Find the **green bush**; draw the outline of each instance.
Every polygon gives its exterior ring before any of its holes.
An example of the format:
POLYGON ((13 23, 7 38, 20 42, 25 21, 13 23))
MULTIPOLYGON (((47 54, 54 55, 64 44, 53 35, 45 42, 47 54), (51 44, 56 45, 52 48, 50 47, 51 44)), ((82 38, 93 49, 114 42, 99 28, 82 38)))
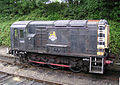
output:
POLYGON ((110 27, 110 49, 113 54, 119 54, 120 56, 120 23, 119 22, 109 21, 110 27))
POLYGON ((13 21, 9 22, 0 23, 1 28, 0 26, 0 45, 3 45, 10 46, 10 27, 13 22, 13 21))

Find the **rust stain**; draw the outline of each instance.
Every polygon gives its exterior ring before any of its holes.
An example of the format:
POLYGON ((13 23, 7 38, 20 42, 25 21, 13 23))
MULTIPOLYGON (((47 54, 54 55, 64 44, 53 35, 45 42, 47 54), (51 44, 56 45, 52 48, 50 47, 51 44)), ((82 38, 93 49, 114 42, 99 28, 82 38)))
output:
POLYGON ((88 20, 88 22, 99 22, 101 20, 88 20))

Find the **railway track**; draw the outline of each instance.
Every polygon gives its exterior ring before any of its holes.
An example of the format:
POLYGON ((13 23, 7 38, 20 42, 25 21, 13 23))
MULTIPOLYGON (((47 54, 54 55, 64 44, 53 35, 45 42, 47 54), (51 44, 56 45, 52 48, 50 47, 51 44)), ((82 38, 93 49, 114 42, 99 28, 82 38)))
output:
MULTIPOLYGON (((50 85, 49 83, 37 81, 38 80, 33 80, 31 79, 18 76, 8 74, 2 73, 0 73, 0 85, 50 85)), ((52 85, 54 84, 50 84, 52 85)))
MULTIPOLYGON (((104 85, 103 83, 104 81, 105 85, 107 85, 109 85, 105 83, 109 83, 108 82, 112 84, 115 83, 114 85, 116 84, 117 85, 118 83, 118 79, 120 75, 120 73, 118 72, 109 71, 104 74, 105 75, 95 74, 86 74, 82 72, 80 73, 74 73, 70 71, 69 72, 67 68, 66 67, 63 71, 62 67, 60 70, 55 70, 48 68, 47 67, 47 66, 42 67, 41 65, 41 67, 37 67, 29 65, 24 64, 20 64, 18 61, 16 62, 15 62, 15 57, 4 56, 0 56, 0 62, 2 62, 4 67, 5 65, 7 69, 8 67, 13 68, 18 68, 13 70, 17 71, 16 72, 16 73, 12 71, 11 72, 3 71, 5 70, 1 71, 0 72, 9 74, 17 76, 20 76, 25 78, 34 80, 34 79, 38 81, 45 82, 53 85, 53 84, 57 85, 55 84, 68 84, 66 85, 70 84, 73 85, 73 84, 77 85, 81 85, 78 83, 82 80, 83 81, 89 80, 90 81, 85 83, 94 83, 92 82, 100 83, 98 84, 97 85, 101 84, 100 85, 102 84, 103 85, 104 85), (23 71, 25 70, 26 74, 27 72, 29 75, 23 74, 19 74, 22 73, 21 71, 25 72, 23 71), (30 76, 30 74, 29 73, 30 71, 32 75, 32 73, 36 73, 35 74, 34 76, 30 76), (36 76, 38 75, 44 75, 43 79, 42 76, 36 76), (100 82, 101 80, 102 82, 100 82), (59 77, 61 78, 58 78, 59 77)), ((18 60, 18 58, 16 59, 16 60, 18 60)))
MULTIPOLYGON (((7 85, 5 84, 10 85, 61 85, 53 82, 45 81, 38 79, 26 76, 18 74, 18 75, 14 73, 7 72, 3 71, 0 70, 0 85, 7 85)), ((23 64, 19 63, 19 62, 17 59, 18 59, 18 58, 6 56, 0 56, 0 63, 2 63, 4 67, 5 66, 9 67, 18 66, 19 69, 15 70, 18 71, 16 70, 22 69, 26 69, 26 67, 27 69, 26 64, 23 64), (17 60, 18 61, 17 63, 15 60, 17 60)), ((34 70, 33 68, 32 70, 34 70)))

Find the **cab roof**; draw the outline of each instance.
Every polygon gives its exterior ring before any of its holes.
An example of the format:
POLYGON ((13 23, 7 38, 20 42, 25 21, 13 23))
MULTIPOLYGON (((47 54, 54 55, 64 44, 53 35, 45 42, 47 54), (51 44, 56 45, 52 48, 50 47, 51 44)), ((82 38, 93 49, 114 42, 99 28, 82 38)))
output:
POLYGON ((16 21, 18 22, 14 22, 11 26, 11 28, 24 28, 32 21, 16 21))
POLYGON ((33 25, 46 26, 53 26, 58 27, 56 26, 61 27, 66 26, 64 27, 68 26, 75 27, 73 26, 78 27, 86 27, 93 24, 94 25, 101 24, 105 24, 108 22, 105 20, 59 20, 55 21, 20 21, 14 22, 11 26, 11 28, 26 28, 28 24, 29 25, 33 25))

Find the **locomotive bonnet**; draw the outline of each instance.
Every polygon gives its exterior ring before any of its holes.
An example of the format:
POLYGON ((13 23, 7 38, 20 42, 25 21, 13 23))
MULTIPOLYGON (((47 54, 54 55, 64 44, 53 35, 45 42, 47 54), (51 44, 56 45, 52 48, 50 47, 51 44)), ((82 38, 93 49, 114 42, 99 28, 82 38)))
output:
POLYGON ((11 32, 11 54, 19 56, 22 60, 22 61, 35 63, 40 64, 47 64, 51 67, 55 68, 62 67, 69 67, 72 71, 76 72, 83 71, 88 71, 92 73, 103 73, 104 71, 104 66, 106 65, 105 61, 109 58, 109 26, 107 21, 105 20, 59 20, 55 21, 18 21, 12 24, 10 28, 11 32))

